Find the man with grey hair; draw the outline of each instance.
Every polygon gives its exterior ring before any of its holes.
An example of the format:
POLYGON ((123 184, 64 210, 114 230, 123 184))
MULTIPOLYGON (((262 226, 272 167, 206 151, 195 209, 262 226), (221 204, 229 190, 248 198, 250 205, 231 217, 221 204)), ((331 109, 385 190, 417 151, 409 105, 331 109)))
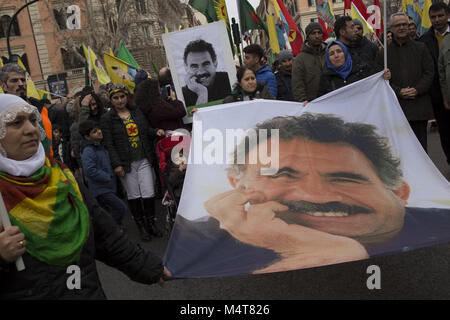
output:
POLYGON ((233 189, 217 195, 205 202, 204 207, 211 217, 208 221, 189 221, 178 215, 172 235, 170 264, 168 268, 177 276, 209 276, 228 275, 249 272, 257 273, 283 271, 363 259, 389 252, 402 251, 423 246, 427 243, 450 239, 450 217, 448 210, 411 208, 406 206, 410 192, 409 184, 404 181, 399 159, 393 154, 387 138, 379 135, 374 126, 362 123, 346 122, 336 116, 306 113, 301 116, 275 117, 256 126, 256 130, 279 130, 279 170, 275 173, 261 174, 269 166, 260 162, 248 163, 260 150, 272 137, 252 143, 249 136, 235 150, 235 160, 241 147, 245 145, 246 163, 232 165, 227 172, 227 177, 233 189), (193 259, 200 261, 197 265, 184 254, 176 254, 186 252, 186 246, 194 250, 193 259))
POLYGON ((32 97, 27 97, 27 72, 17 64, 13 63, 7 63, 0 69, 0 85, 4 92, 4 93, 16 95, 37 108, 41 115, 42 122, 41 125, 45 130, 47 137, 42 143, 47 154, 53 155, 52 146, 52 129, 51 122, 48 116, 48 110, 44 106, 42 102, 32 97))
POLYGON ((9 63, 4 65, 1 69, 0 74, 0 85, 4 92, 15 95, 27 100, 27 95, 26 72, 17 64, 9 63))
MULTIPOLYGON (((408 28, 409 24, 408 16, 403 13, 396 13, 390 16, 390 29, 393 34, 393 40, 387 47, 387 67, 391 72, 390 85, 396 94, 403 111, 411 127, 424 150, 427 151, 427 126, 428 120, 433 118, 433 113, 429 91, 433 82, 434 72, 434 67, 432 58, 424 43, 417 41, 412 41, 409 37, 409 32, 408 28)), ((381 71, 384 66, 383 52, 381 51, 377 58, 377 68, 381 71)))

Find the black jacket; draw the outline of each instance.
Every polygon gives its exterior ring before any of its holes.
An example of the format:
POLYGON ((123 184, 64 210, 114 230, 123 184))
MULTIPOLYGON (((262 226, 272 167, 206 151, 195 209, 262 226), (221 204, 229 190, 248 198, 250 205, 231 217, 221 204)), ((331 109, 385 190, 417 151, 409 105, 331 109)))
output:
POLYGON ((156 283, 163 276, 163 267, 161 259, 150 252, 131 242, 120 230, 109 214, 100 207, 94 198, 90 195, 85 186, 79 183, 80 190, 88 207, 91 221, 88 238, 84 246, 79 261, 73 265, 80 267, 81 279, 80 283, 81 289, 68 289, 67 283, 72 273, 68 273, 67 266, 56 266, 43 263, 26 253, 22 256, 26 269, 18 273, 14 263, 7 263, 0 258, 0 300, 23 299, 106 299, 99 279, 95 259, 100 261, 125 273, 131 280, 146 284, 156 283))
POLYGON ((338 73, 331 69, 327 68, 323 71, 320 80, 319 86, 318 97, 345 86, 349 84, 360 80, 372 74, 372 69, 365 63, 356 59, 353 59, 352 69, 350 73, 345 80, 338 73))
MULTIPOLYGON (((102 115, 100 123, 103 136, 103 141, 105 146, 109 153, 113 170, 117 167, 122 166, 127 174, 131 169, 131 149, 126 129, 121 118, 118 115, 114 108, 113 108, 103 115, 102 115)), ((128 103, 128 108, 132 117, 138 128, 139 132, 139 136, 141 140, 144 153, 150 164, 154 159, 153 141, 156 137, 156 131, 158 130, 151 127, 142 111, 132 104, 128 103)))
POLYGON ((439 73, 437 72, 438 68, 439 48, 438 42, 435 36, 435 31, 432 26, 425 34, 420 37, 419 41, 424 43, 432 57, 434 65, 434 76, 432 85, 431 85, 429 93, 433 104, 437 104, 442 105, 443 101, 442 94, 439 81, 439 73))
POLYGON ((291 101, 295 101, 295 99, 293 95, 292 84, 292 75, 281 70, 276 74, 277 86, 277 100, 291 101))

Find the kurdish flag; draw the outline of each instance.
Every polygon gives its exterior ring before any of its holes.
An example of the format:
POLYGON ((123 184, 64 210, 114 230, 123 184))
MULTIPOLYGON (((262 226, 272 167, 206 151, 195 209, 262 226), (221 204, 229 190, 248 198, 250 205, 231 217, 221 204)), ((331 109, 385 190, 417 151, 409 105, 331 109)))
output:
POLYGON ((93 69, 95 71, 97 78, 98 81, 103 84, 107 84, 107 83, 111 82, 111 80, 106 71, 99 60, 98 59, 92 48, 88 47, 86 47, 83 43, 82 47, 83 47, 84 54, 88 63, 90 73, 93 69))
POLYGON ((117 53, 117 58, 118 58, 124 61, 135 68, 136 69, 140 69, 140 66, 130 52, 125 46, 123 43, 124 42, 121 42, 118 54, 117 53))
POLYGON ((115 85, 122 84, 127 87, 130 93, 133 93, 135 85, 134 80, 137 70, 126 62, 116 57, 112 56, 107 53, 104 53, 104 58, 106 69, 111 80, 115 85))
POLYGON ((41 99, 41 96, 36 88, 34 83, 31 78, 30 74, 29 74, 20 58, 19 57, 17 62, 20 67, 25 71, 27 88, 27 97, 32 97, 39 100, 41 99))
POLYGON ((64 266, 77 262, 89 233, 89 215, 76 182, 70 170, 50 157, 46 157, 44 166, 30 177, 15 177, 0 171, 0 191, 3 197, 12 225, 18 226, 25 235, 27 241, 26 250, 30 255, 47 264, 64 266))

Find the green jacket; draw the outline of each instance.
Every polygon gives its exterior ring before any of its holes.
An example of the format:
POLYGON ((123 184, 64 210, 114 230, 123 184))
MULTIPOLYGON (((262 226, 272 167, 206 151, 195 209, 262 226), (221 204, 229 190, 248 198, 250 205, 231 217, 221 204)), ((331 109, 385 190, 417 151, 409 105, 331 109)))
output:
POLYGON ((316 50, 308 45, 307 41, 301 48, 301 53, 294 58, 292 70, 292 85, 293 95, 296 101, 302 102, 305 101, 313 101, 317 96, 321 74, 326 67, 325 53, 326 45, 324 42, 319 50, 316 50))

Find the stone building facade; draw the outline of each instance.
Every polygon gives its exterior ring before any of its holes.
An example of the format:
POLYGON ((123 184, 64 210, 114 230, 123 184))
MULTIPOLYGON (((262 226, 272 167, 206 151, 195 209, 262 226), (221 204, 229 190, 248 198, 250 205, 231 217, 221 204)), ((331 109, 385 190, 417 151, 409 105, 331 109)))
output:
MULTIPOLYGON (((199 24, 189 6, 179 0, 41 0, 28 6, 17 15, 16 22, 12 29, 10 40, 11 53, 17 55, 22 59, 37 87, 48 90, 47 80, 49 76, 65 74, 70 90, 76 91, 84 85, 84 60, 79 49, 82 43, 92 47, 98 58, 102 59, 103 52, 108 52, 111 47, 116 54, 121 41, 125 44, 142 68, 153 73, 152 62, 159 68, 167 64, 161 37, 166 28, 171 31, 199 24), (75 12, 71 5, 77 5, 80 9, 80 30, 68 30, 66 21, 75 19, 75 12)), ((24 5, 31 0, 0 0, 0 56, 9 57, 6 39, 6 28, 11 17, 24 5)))

